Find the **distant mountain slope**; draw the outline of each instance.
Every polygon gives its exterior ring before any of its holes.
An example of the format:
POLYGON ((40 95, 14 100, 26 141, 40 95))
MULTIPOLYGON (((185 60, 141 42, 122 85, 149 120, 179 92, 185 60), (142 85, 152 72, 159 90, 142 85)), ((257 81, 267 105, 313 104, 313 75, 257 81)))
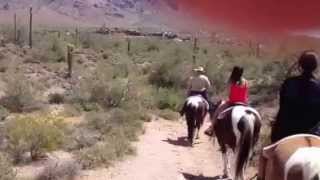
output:
POLYGON ((16 12, 22 14, 22 19, 26 15, 28 7, 33 6, 36 22, 43 24, 68 24, 72 23, 92 25, 98 25, 105 24, 117 26, 136 26, 134 25, 156 26, 163 27, 165 22, 163 19, 170 19, 168 18, 161 18, 171 13, 173 14, 177 12, 179 8, 177 3, 173 0, 0 0, 0 22, 10 21, 9 15, 11 15, 16 12))

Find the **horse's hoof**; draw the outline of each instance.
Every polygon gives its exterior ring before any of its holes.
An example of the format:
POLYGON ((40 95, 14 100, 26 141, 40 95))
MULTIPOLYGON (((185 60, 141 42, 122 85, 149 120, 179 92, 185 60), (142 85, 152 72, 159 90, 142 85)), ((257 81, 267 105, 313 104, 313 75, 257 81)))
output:
POLYGON ((211 137, 212 135, 213 137, 213 132, 209 131, 211 130, 207 130, 203 133, 206 135, 211 137))
POLYGON ((198 136, 194 139, 198 139, 197 140, 201 138, 198 136))
POLYGON ((220 179, 228 179, 230 177, 226 174, 225 174, 221 176, 220 175, 220 179))

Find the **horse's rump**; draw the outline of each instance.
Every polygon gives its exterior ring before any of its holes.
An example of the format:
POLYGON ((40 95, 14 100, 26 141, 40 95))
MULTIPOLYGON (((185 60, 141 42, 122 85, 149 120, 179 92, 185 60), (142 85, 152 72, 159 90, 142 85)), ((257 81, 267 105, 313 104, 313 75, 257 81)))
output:
POLYGON ((261 124, 261 117, 259 113, 254 109, 250 107, 242 105, 236 105, 228 108, 221 112, 218 116, 214 125, 214 129, 216 133, 217 138, 223 154, 226 154, 226 148, 229 147, 235 152, 237 153, 236 169, 235 174, 235 179, 242 179, 245 168, 250 156, 252 155, 253 147, 256 143, 260 132, 261 124))
POLYGON ((262 157, 260 163, 259 174, 260 178, 267 180, 311 180, 315 176, 320 176, 320 138, 316 136, 307 134, 299 134, 284 138, 273 144, 264 148, 263 147, 262 157))
POLYGON ((206 113, 209 109, 209 104, 203 97, 199 95, 194 95, 196 96, 191 96, 186 99, 181 112, 182 115, 186 113, 190 114, 198 113, 200 111, 204 113, 206 113))

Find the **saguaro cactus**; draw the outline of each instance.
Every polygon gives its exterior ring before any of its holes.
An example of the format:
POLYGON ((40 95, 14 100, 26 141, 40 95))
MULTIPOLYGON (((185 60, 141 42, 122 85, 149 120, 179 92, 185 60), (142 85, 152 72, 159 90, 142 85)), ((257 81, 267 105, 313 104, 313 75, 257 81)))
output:
POLYGON ((193 50, 193 51, 196 55, 198 48, 198 39, 196 36, 194 39, 193 50))
POLYGON ((29 47, 32 48, 32 19, 33 21, 32 16, 32 7, 30 7, 30 13, 29 28, 29 47))
POLYGON ((196 55, 198 51, 198 38, 196 37, 194 38, 193 49, 193 57, 192 55, 193 64, 196 64, 196 55))
POLYGON ((14 17, 14 43, 17 44, 17 17, 15 12, 14 17))
POLYGON ((131 39, 129 38, 127 38, 127 49, 129 55, 131 52, 131 39))
POLYGON ((73 60, 72 53, 74 49, 74 46, 72 44, 68 44, 67 47, 67 55, 68 71, 68 77, 71 78, 72 76, 72 68, 73 62, 72 62, 73 60))
POLYGON ((75 30, 75 46, 78 47, 79 45, 79 31, 77 27, 75 30))

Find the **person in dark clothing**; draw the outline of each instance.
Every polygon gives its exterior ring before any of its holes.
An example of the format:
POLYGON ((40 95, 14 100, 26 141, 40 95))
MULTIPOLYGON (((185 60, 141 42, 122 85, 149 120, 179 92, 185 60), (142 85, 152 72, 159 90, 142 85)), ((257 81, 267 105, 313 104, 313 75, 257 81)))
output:
POLYGON ((314 73, 318 66, 317 61, 318 61, 316 53, 312 51, 305 51, 300 57, 298 63, 300 69, 302 73, 298 76, 289 78, 285 80, 281 87, 280 94, 280 108, 276 120, 273 125, 271 135, 271 139, 272 143, 273 143, 285 137, 301 133, 311 133, 311 129, 312 131, 320 121, 320 85, 319 81, 315 78, 314 73))

